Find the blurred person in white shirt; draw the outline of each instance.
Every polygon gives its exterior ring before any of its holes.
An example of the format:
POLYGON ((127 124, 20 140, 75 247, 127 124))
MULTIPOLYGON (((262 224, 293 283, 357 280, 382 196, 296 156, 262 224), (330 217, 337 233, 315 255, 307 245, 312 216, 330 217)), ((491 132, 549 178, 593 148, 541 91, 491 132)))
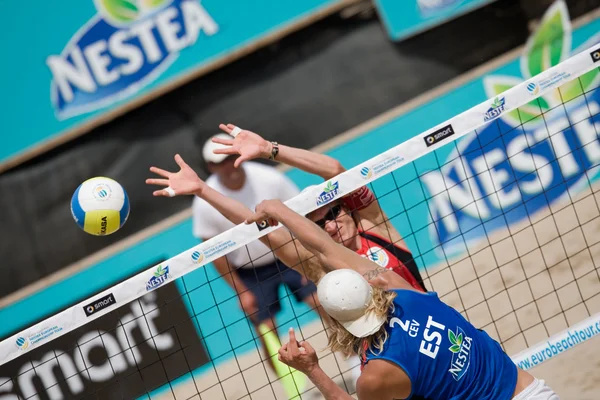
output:
MULTIPOLYGON (((282 309, 278 293, 281 284, 286 284, 288 292, 299 301, 303 301, 317 312, 316 286, 275 258, 272 250, 258 240, 213 261, 213 265, 238 295, 243 309, 258 331, 264 350, 266 347, 263 334, 265 327, 270 331, 275 331, 274 315, 282 309)), ((264 199, 277 199, 285 201, 297 195, 300 191, 293 182, 275 168, 256 162, 245 162, 238 168, 234 167, 234 162, 237 156, 214 154, 214 150, 225 146, 213 143, 211 137, 204 144, 202 154, 208 170, 211 174, 206 180, 206 184, 227 197, 237 200, 252 210, 264 199)), ((196 195, 193 201, 193 233, 196 238, 205 241, 235 226, 218 211, 196 195)), ((225 134, 217 134, 216 137, 231 138, 225 134)))

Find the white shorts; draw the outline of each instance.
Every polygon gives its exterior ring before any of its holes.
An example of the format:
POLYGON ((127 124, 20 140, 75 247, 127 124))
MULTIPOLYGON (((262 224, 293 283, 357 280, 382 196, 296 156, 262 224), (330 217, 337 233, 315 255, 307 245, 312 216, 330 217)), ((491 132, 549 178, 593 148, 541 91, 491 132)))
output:
POLYGON ((523 390, 523 391, 513 398, 513 400, 559 400, 558 395, 547 385, 546 385, 544 380, 539 380, 534 378, 534 381, 523 390))

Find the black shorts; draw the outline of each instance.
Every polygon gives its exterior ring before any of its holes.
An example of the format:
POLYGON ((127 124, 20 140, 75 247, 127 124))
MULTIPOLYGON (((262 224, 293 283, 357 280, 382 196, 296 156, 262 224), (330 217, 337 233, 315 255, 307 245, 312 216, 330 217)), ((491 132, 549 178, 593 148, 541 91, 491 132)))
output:
POLYGON ((261 322, 274 317, 277 312, 281 310, 281 305, 278 294, 280 284, 285 284, 298 301, 302 301, 312 294, 316 292, 316 288, 315 284, 308 280, 306 285, 302 285, 302 276, 296 271, 289 268, 278 261, 264 266, 253 268, 238 268, 237 272, 240 278, 250 291, 256 296, 257 300, 258 312, 252 317, 261 322))

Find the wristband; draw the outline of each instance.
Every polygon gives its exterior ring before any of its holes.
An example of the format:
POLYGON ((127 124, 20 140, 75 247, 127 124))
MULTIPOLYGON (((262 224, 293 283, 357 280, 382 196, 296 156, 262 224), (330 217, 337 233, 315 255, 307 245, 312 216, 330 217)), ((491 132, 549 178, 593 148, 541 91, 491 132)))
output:
POLYGON ((278 155, 279 151, 278 143, 276 141, 272 141, 272 147, 271 154, 269 158, 271 160, 275 160, 275 157, 278 155))
POLYGON ((353 211, 356 210, 360 210, 366 208, 376 200, 373 192, 366 186, 364 186, 342 198, 342 200, 347 208, 353 211))

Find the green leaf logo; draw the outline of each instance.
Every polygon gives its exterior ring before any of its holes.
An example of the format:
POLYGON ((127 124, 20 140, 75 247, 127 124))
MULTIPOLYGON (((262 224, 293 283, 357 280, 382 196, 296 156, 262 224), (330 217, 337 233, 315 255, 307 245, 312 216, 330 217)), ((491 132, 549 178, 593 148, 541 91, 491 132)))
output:
POLYGON ((96 5, 99 12, 110 20, 121 24, 135 21, 140 15, 141 11, 138 5, 138 0, 96 0, 96 5))
POLYGON ((335 190, 337 185, 333 186, 335 185, 330 181, 330 183, 329 181, 324 189, 324 192, 329 193, 335 190))
POLYGON ((521 70, 525 78, 529 78, 535 76, 551 67, 556 65, 568 57, 571 49, 572 28, 567 7, 563 0, 558 0, 547 10, 540 24, 534 34, 529 38, 525 47, 525 51, 521 59, 521 70))
POLYGON ((172 1, 170 0, 141 0, 141 2, 142 6, 146 9, 151 9, 161 7, 166 3, 170 3, 172 1))
POLYGON ((154 273, 154 276, 157 277, 157 278, 163 276, 165 272, 161 265, 159 265, 157 269, 154 273))
POLYGON ((463 334, 459 332, 458 337, 453 331, 449 330, 448 331, 448 336, 449 340, 452 344, 449 349, 452 353, 456 353, 460 352, 461 347, 463 340, 463 334))
POLYGON ((100 14, 106 18, 110 22, 117 25, 125 25, 130 24, 138 20, 143 16, 149 13, 155 12, 157 9, 165 7, 170 4, 173 0, 95 0, 96 7, 100 14))

